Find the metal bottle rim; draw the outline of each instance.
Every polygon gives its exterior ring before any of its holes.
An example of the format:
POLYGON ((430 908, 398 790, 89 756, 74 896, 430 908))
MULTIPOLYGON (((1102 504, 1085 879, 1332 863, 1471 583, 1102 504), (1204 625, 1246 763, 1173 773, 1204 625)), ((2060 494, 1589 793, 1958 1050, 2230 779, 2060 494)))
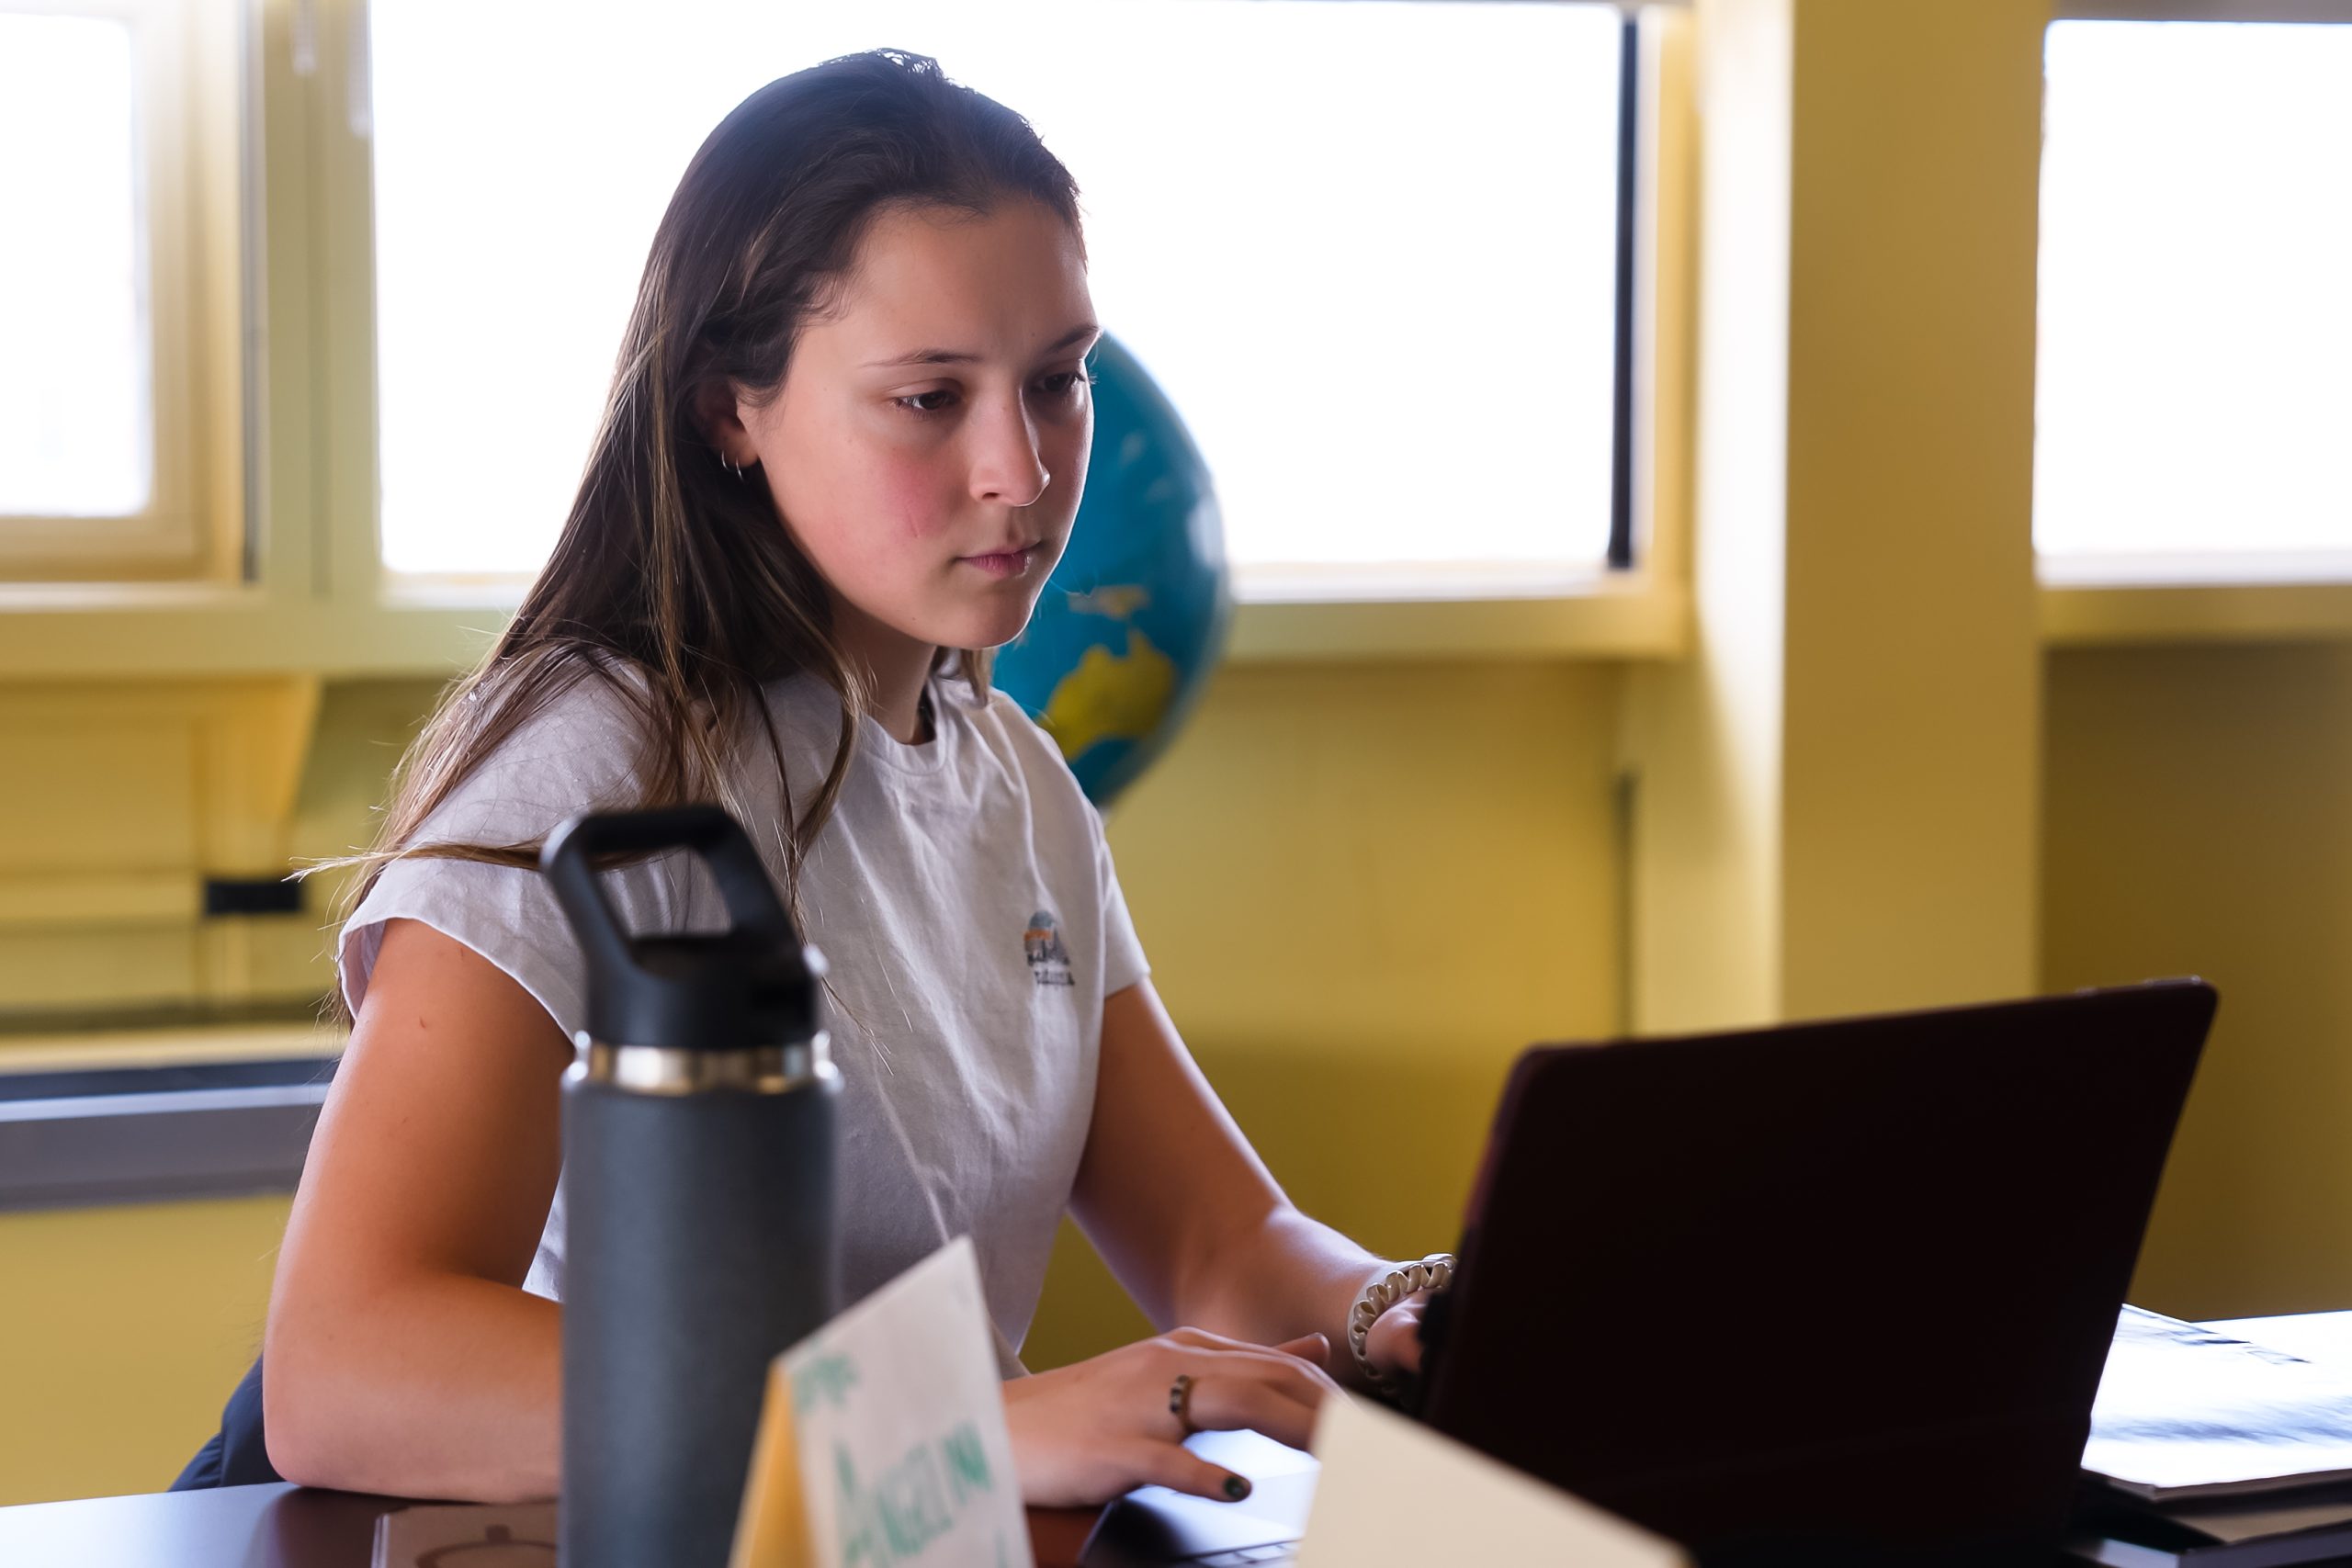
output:
POLYGON ((565 1075, 568 1082, 589 1082, 627 1092, 657 1095, 683 1095, 716 1091, 772 1094, 839 1081, 838 1070, 830 1060, 828 1034, 820 1031, 807 1041, 729 1050, 713 1050, 623 1044, 594 1041, 583 1032, 575 1036, 576 1058, 565 1075))

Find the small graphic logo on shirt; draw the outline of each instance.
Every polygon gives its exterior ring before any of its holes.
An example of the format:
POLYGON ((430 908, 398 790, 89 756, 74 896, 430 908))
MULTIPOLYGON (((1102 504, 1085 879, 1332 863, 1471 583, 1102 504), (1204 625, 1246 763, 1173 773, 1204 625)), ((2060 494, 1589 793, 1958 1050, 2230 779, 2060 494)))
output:
POLYGON ((1056 918, 1051 912, 1041 910, 1031 915, 1023 938, 1024 953, 1035 984, 1041 987, 1073 987, 1075 983, 1070 971, 1069 953, 1061 939, 1056 918))

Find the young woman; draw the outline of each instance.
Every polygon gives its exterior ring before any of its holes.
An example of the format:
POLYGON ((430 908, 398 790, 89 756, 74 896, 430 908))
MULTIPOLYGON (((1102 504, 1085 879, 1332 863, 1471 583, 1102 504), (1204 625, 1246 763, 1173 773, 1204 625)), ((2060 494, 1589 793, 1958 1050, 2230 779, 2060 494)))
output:
MULTIPOLYGON (((879 51, 799 72, 754 93, 712 133, 687 170, 656 235, 590 461, 554 554, 484 665, 455 688, 407 760, 338 949, 353 1032, 312 1145, 278 1264, 265 1344, 267 1453, 289 1480, 373 1492, 493 1501, 551 1495, 557 1485, 563 1236, 558 1088, 582 1014, 581 960, 534 866, 545 833, 578 810, 718 800, 752 829, 807 934, 831 960, 845 1194, 843 1288, 853 1301, 960 1233, 975 1237, 1006 1381, 1005 1404, 1024 1495, 1033 1504, 1095 1503, 1142 1482, 1226 1498, 1247 1486, 1180 1446, 1189 1427, 1249 1427, 1301 1445, 1335 1379, 1359 1383, 1416 1366, 1418 1295, 1385 1308, 1358 1354, 1346 1338, 1351 1310, 1396 1294, 1396 1269, 1292 1208, 1200 1075, 1154 994, 1096 817, 1054 746, 989 680, 989 649, 1018 636, 1070 534, 1093 424, 1084 357, 1097 339, 1073 181, 1018 115, 944 78, 928 58, 879 51), (1073 1366, 1028 1376, 1016 1359, 1066 1210, 1165 1334, 1073 1366), (1045 910, 1061 948, 1038 964, 1024 937, 1045 910)), ((626 919, 682 929, 712 919, 716 901, 671 860, 607 877, 626 919)))

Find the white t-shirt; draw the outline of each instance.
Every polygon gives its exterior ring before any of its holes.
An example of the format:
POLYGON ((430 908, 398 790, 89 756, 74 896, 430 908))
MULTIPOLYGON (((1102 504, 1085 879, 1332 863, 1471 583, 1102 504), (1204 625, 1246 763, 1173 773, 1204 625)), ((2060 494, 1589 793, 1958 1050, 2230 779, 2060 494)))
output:
MULTIPOLYGON (((909 747, 867 716, 837 805, 803 866, 804 936, 825 954, 842 1006, 826 1009, 844 1090, 839 1102, 843 1304, 852 1303, 960 1234, 974 1237, 1005 1375, 1013 1375, 1091 1123, 1103 998, 1148 974, 1096 814, 1053 742, 1001 691, 980 703, 959 676, 931 678, 935 738, 909 747)), ((337 951, 341 985, 356 1015, 390 919, 416 919, 481 953, 537 998, 568 1039, 583 1027, 584 964, 569 925, 537 872, 429 857, 393 862, 344 926, 337 951)), ((627 801, 634 746, 619 695, 592 677, 525 722, 422 826, 413 841, 515 842, 538 840, 572 813, 627 801)), ((604 883, 623 922, 636 930, 718 930, 726 919, 707 871, 682 852, 607 874, 604 883)), ((767 689, 795 805, 805 807, 832 759, 839 703, 813 678, 796 675, 767 689)), ((781 891, 784 795, 768 760, 738 781, 753 819, 744 822, 781 891)), ((563 1194, 560 1183, 525 1288, 558 1299, 563 1283, 563 1194)), ((766 760, 763 739, 746 754, 766 760)))

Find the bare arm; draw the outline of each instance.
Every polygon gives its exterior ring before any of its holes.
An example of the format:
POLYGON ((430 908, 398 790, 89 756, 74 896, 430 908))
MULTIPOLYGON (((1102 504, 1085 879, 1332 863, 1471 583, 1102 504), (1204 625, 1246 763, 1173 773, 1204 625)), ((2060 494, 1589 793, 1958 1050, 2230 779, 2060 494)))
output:
MULTIPOLYGON (((1093 1122, 1073 1195, 1072 1212, 1096 1248, 1159 1328, 1182 1323, 1238 1340, 1270 1346, 1320 1332, 1333 1348, 1329 1369, 1342 1381, 1362 1385, 1345 1345, 1346 1315, 1363 1287, 1390 1265, 1293 1207, 1203 1077, 1148 980, 1114 993, 1105 1002, 1093 1122)), ((1383 1318, 1382 1347, 1417 1365, 1419 1345, 1393 1332, 1407 1321, 1383 1318)))
POLYGON ((416 921, 392 920, 310 1150, 277 1265, 265 1341, 266 1425, 271 1462, 291 1481, 345 1489, 466 1500, 509 1501, 554 1496, 560 1473, 560 1308, 521 1289, 560 1175, 560 1082, 570 1055, 553 1020, 514 980, 464 945, 416 921))

